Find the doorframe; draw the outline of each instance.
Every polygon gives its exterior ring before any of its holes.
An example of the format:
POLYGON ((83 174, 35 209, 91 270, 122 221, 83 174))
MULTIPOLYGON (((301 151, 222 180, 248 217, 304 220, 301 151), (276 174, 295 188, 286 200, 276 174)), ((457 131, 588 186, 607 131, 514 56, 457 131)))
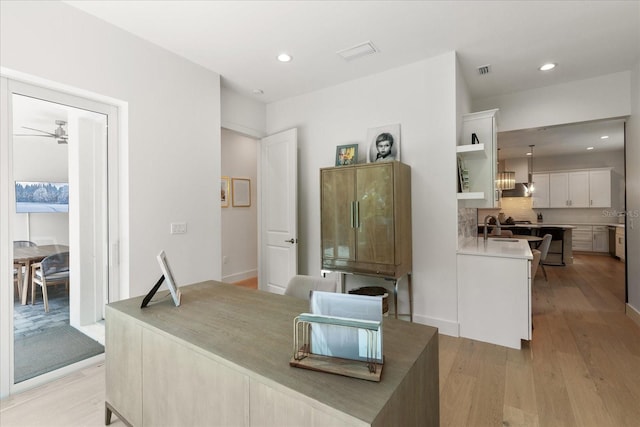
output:
MULTIPOLYGON (((123 101, 6 68, 0 66, 0 121, 5 124, 0 131, 0 236, 0 265, 7 268, 0 269, 3 273, 0 277, 0 282, 4 283, 0 288, 0 399, 9 395, 46 382, 93 363, 98 359, 103 359, 104 355, 98 356, 18 384, 14 384, 13 287, 7 285, 13 281, 11 264, 13 248, 9 237, 12 233, 12 220, 11 207, 14 196, 11 187, 13 174, 12 159, 12 145, 11 100, 13 92, 12 86, 29 85, 45 91, 51 91, 63 97, 81 98, 89 105, 97 103, 108 108, 107 116, 110 121, 107 125, 108 150, 107 154, 108 198, 108 228, 107 243, 108 281, 105 302, 116 301, 128 294, 129 263, 122 260, 128 260, 128 242, 122 240, 124 233, 128 228, 127 213, 128 209, 126 185, 128 181, 127 168, 127 125, 128 103, 123 101)), ((71 106, 77 106, 76 101, 66 103, 71 106)))

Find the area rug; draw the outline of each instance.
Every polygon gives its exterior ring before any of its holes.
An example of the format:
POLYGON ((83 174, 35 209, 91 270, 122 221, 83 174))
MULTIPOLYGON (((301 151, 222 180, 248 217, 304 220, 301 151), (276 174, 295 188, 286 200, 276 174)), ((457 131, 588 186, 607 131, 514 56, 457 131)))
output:
POLYGON ((15 352, 15 383, 17 383, 74 363, 104 352, 104 346, 80 332, 68 324, 48 329, 41 333, 22 338, 16 337, 14 348, 15 352))

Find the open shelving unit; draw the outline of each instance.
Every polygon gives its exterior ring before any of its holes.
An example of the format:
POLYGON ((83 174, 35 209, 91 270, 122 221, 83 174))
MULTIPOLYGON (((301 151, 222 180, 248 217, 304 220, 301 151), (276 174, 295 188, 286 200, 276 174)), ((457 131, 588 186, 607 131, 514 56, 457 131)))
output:
POLYGON ((463 115, 463 123, 461 140, 456 149, 456 154, 463 162, 469 178, 469 192, 457 192, 457 197, 462 207, 487 208, 499 207, 499 193, 495 181, 497 170, 496 160, 497 156, 497 122, 496 118, 498 109, 479 112, 463 115), (481 143, 471 143, 473 133, 481 143))

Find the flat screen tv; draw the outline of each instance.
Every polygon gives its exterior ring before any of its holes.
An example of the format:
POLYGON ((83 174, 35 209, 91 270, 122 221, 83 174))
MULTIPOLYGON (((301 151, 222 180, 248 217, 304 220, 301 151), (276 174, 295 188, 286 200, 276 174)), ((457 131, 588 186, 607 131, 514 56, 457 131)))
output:
POLYGON ((16 213, 42 213, 69 212, 69 188, 68 183, 50 182, 16 181, 15 185, 16 199, 16 213))

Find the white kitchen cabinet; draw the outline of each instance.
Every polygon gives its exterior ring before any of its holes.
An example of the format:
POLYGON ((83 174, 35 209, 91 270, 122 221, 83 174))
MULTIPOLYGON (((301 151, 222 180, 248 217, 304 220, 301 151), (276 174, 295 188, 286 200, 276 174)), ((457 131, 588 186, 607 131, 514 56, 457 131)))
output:
POLYGON ((499 193, 495 182, 497 171, 497 109, 463 115, 462 134, 457 149, 457 153, 469 175, 469 192, 458 192, 458 199, 461 206, 473 208, 491 208, 500 207, 499 193), (472 137, 473 133, 477 137, 479 144, 472 144, 472 137))
POLYGON ((568 207, 569 193, 568 173, 549 173, 549 185, 550 189, 549 196, 549 208, 561 208, 568 207))
POLYGON ((549 192, 550 188, 550 183, 549 174, 533 174, 534 190, 532 196, 532 208, 549 208, 550 206, 549 192))
POLYGON ((594 169, 592 170, 586 170, 559 172, 553 172, 549 173, 549 208, 577 208, 592 207, 594 208, 611 207, 611 169, 594 169))
POLYGON ((580 225, 572 230, 572 251, 587 251, 591 252, 593 249, 593 227, 590 225, 580 225))
POLYGON ((517 349, 521 349, 521 340, 531 340, 531 254, 527 242, 496 242, 489 239, 485 244, 481 238, 460 249, 457 256, 458 290, 458 315, 460 336, 517 349), (516 252, 513 247, 521 254, 512 256, 504 255, 516 252), (495 250, 496 256, 490 255, 495 250))
POLYGON ((587 171, 568 172, 569 188, 569 202, 568 206, 573 208, 582 207, 589 207, 589 172, 587 171))
POLYGON ((624 261, 626 257, 625 254, 625 231, 624 227, 616 227, 616 236, 615 253, 617 257, 624 261))
POLYGON ((611 170, 607 169, 601 170, 589 170, 589 184, 590 204, 589 206, 594 208, 598 207, 600 208, 611 207, 611 170))
POLYGON ((598 226, 594 225, 592 235, 592 250, 595 252, 608 252, 609 248, 609 244, 608 239, 609 239, 607 226, 598 226))

